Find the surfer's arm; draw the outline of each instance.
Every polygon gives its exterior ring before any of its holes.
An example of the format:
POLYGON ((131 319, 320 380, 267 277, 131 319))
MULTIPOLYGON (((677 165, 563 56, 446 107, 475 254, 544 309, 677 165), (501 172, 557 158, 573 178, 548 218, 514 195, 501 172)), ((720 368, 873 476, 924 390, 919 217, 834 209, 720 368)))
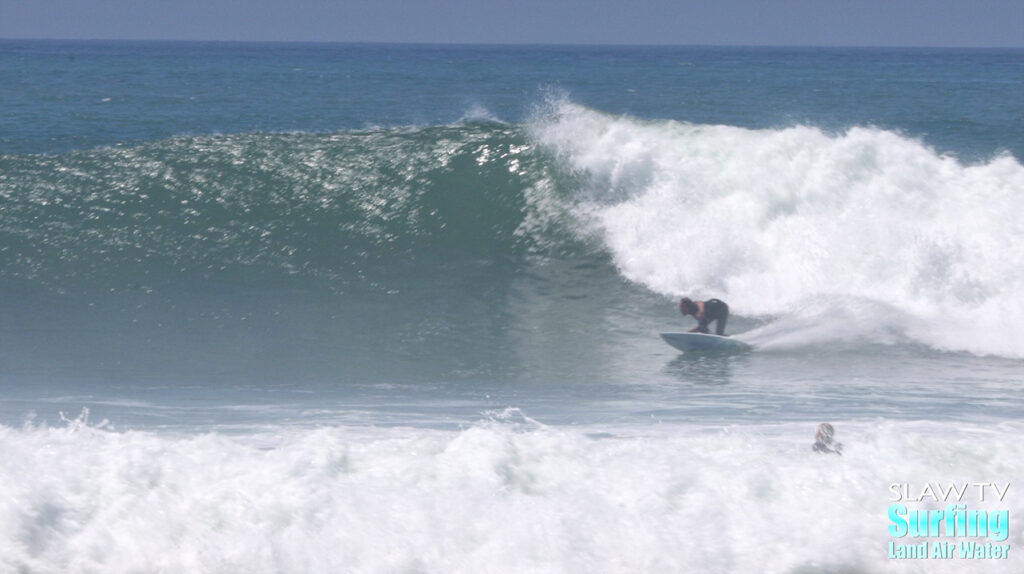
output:
POLYGON ((700 332, 704 333, 707 332, 710 322, 707 318, 703 308, 695 317, 698 322, 698 326, 691 330, 691 332, 700 332))

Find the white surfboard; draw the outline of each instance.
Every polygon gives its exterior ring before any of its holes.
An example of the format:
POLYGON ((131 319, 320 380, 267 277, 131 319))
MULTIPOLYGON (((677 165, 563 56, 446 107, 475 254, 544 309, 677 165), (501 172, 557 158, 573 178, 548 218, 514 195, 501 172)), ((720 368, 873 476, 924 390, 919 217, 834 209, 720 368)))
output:
POLYGON ((670 345, 682 351, 697 350, 738 351, 750 351, 753 347, 747 343, 730 337, 709 334, 684 332, 685 333, 661 333, 661 337, 670 345))

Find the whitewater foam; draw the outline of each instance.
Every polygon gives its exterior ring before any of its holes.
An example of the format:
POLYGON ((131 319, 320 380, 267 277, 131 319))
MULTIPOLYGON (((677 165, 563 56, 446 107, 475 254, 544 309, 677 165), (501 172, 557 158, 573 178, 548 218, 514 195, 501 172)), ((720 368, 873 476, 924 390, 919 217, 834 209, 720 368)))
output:
MULTIPOLYGON (((548 427, 513 409, 493 414, 460 431, 336 427, 313 429, 277 428, 249 435, 162 435, 149 432, 115 432, 72 420, 64 427, 0 427, 0 570, 38 572, 228 571, 279 572, 346 570, 367 572, 424 571, 636 572, 641 571, 776 572, 892 569, 886 555, 885 507, 890 483, 921 483, 941 477, 1004 482, 1016 474, 1023 428, 1007 423, 994 428, 964 425, 952 430, 939 423, 835 423, 846 448, 842 457, 815 455, 810 448, 814 425, 618 427, 548 427)), ((959 572, 962 564, 924 561, 900 566, 911 572, 959 572)), ((1012 491, 1000 504, 1014 516, 1024 510, 1012 491)), ((1011 552, 1010 561, 992 566, 1017 567, 1021 561, 1011 552)), ((1024 542, 1016 528, 1008 542, 1015 546, 1024 542)))
POLYGON ((820 313, 814 321, 835 324, 835 332, 865 326, 856 336, 873 339, 879 323, 935 348, 1024 357, 1024 332, 1014 327, 1024 321, 1024 227, 1018 215, 1024 208, 1024 166, 1006 154, 978 164, 965 164, 905 135, 870 127, 854 127, 837 134, 806 126, 767 130, 643 120, 599 113, 565 101, 531 126, 535 139, 583 182, 578 196, 579 210, 591 221, 587 232, 601 237, 625 277, 661 294, 725 298, 737 313, 755 316, 784 316, 805 313, 811 307, 846 308, 843 314, 820 313), (869 301, 858 310, 845 307, 853 300, 869 301))

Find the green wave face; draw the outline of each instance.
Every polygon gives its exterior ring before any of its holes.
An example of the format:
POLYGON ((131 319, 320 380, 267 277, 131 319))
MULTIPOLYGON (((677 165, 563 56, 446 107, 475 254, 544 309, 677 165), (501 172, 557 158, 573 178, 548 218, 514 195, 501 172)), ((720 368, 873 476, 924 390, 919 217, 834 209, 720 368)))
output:
POLYGON ((176 380, 221 376, 251 378, 412 379, 515 372, 524 358, 513 351, 533 333, 601 319, 589 307, 625 288, 604 252, 578 233, 581 225, 572 208, 572 175, 560 172, 553 157, 531 144, 524 128, 492 123, 421 128, 378 129, 330 134, 253 134, 176 138, 134 147, 100 148, 57 155, 9 155, 1 157, 0 286, 19 304, 0 320, 6 344, 0 355, 10 373, 31 374, 165 377, 176 380))
POLYGON ((220 272, 240 268, 308 274, 352 282, 374 265, 422 261, 449 263, 480 258, 512 260, 551 249, 570 234, 557 230, 565 213, 553 199, 551 163, 530 145, 519 128, 490 124, 375 130, 334 134, 279 134, 178 138, 130 148, 105 148, 51 156, 25 155, 0 157, 5 218, 0 226, 7 262, 2 273, 33 277, 51 284, 71 277, 176 273, 185 271, 220 272))

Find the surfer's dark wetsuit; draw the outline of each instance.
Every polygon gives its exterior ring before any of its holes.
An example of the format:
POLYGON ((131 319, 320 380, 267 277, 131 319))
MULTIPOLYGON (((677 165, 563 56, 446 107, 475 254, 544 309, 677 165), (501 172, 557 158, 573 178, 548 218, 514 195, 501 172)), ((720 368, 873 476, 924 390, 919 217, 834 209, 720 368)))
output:
POLYGON ((709 333, 708 325, 712 322, 716 322, 716 326, 715 333, 724 337, 726 325, 729 314, 729 306, 724 302, 717 299, 711 299, 703 302, 703 313, 700 313, 700 308, 698 304, 688 298, 683 298, 680 302, 680 311, 685 315, 693 315, 698 321, 698 326, 693 331, 704 333, 709 333))

